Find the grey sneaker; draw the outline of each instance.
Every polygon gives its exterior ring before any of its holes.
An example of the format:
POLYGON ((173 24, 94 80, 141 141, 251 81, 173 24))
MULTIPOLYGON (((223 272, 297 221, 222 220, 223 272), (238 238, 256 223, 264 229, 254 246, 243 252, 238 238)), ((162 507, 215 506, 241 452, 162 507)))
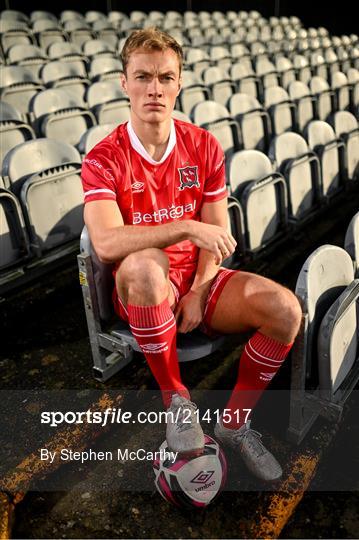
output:
POLYGON ((282 469, 280 465, 274 457, 265 447, 261 441, 261 434, 250 428, 250 420, 238 429, 233 429, 225 428, 220 420, 216 425, 214 429, 215 436, 225 445, 227 445, 238 451, 249 470, 257 477, 265 481, 271 481, 278 480, 282 475, 282 469))
POLYGON ((205 441, 203 432, 197 416, 195 413, 197 406, 189 400, 177 394, 173 394, 171 404, 167 411, 170 412, 167 419, 166 436, 167 444, 171 451, 178 452, 180 456, 187 457, 203 454, 205 441))

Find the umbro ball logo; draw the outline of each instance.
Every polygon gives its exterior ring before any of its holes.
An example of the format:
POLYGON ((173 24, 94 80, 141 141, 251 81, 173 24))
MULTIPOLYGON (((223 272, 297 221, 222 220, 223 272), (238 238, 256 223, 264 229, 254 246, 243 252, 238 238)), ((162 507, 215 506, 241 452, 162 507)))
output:
POLYGON ((144 191, 144 183, 142 182, 136 181, 131 185, 132 188, 132 192, 135 193, 139 193, 144 191))
POLYGON ((157 354, 165 351, 169 349, 168 348, 167 342, 163 342, 161 343, 150 343, 141 345, 141 348, 144 353, 151 354, 157 354))
POLYGON ((182 168, 178 168, 180 179, 180 185, 178 189, 181 191, 186 188, 200 187, 198 176, 198 166, 187 166, 182 168))
POLYGON ((191 483, 195 483, 204 484, 208 482, 213 475, 214 473, 214 471, 200 471, 191 481, 191 483))

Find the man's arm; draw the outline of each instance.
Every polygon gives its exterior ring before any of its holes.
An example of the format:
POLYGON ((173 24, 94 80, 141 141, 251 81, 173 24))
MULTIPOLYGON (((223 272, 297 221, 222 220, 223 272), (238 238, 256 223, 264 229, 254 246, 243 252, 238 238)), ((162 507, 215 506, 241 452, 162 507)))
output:
POLYGON ((116 202, 111 200, 96 200, 85 204, 84 218, 94 249, 102 262, 111 263, 122 259, 131 253, 148 248, 164 248, 185 240, 189 240, 202 249, 212 252, 219 264, 222 259, 223 251, 231 249, 232 244, 226 230, 221 227, 191 220, 184 220, 153 226, 124 225, 122 216, 116 202))

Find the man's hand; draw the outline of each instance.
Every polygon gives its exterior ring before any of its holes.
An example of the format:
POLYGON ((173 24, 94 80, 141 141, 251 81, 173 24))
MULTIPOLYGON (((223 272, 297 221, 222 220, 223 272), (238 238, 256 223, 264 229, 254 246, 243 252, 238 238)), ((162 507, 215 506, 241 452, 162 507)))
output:
POLYGON ((232 255, 237 244, 236 241, 231 234, 227 232, 224 228, 219 226, 195 221, 191 221, 191 227, 189 235, 189 240, 202 249, 204 249, 213 253, 217 265, 221 264, 222 261, 232 255))
POLYGON ((194 329, 201 323, 203 316, 206 297, 196 292, 190 290, 187 294, 182 297, 177 305, 174 313, 177 323, 177 330, 181 333, 187 333, 194 329))

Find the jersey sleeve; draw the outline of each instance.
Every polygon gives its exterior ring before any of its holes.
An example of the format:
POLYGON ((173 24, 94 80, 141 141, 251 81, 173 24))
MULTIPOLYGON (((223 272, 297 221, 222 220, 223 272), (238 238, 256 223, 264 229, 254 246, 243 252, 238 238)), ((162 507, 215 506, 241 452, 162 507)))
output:
POLYGON ((210 133, 208 133, 206 159, 206 176, 203 195, 203 202, 215 202, 226 198, 228 194, 226 185, 224 152, 216 138, 210 133))
POLYGON ((85 157, 82 164, 81 176, 84 193, 84 203, 97 200, 112 200, 116 201, 117 195, 117 184, 116 177, 119 173, 113 160, 109 158, 107 148, 101 148, 100 144, 96 149, 89 152, 85 157))

